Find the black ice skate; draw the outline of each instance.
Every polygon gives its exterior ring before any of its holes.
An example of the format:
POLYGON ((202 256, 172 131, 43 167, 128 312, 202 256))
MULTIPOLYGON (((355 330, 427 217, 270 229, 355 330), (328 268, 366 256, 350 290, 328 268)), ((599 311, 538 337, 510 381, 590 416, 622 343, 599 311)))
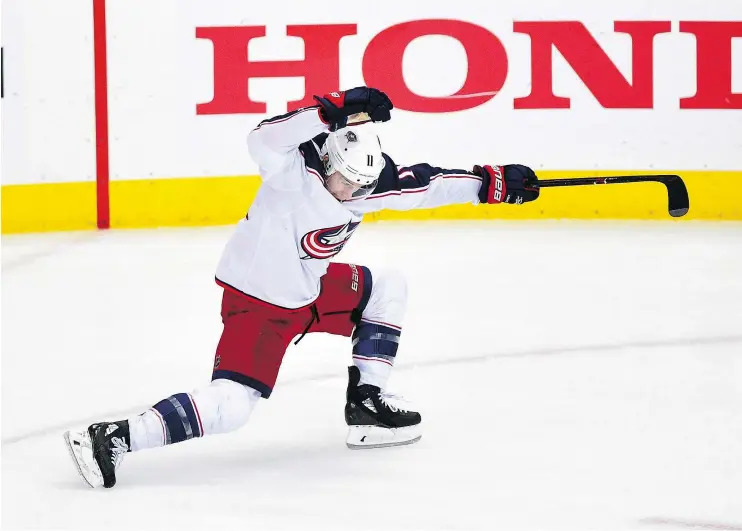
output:
POLYGON ((106 489, 114 486, 116 482, 115 471, 121 463, 125 453, 130 449, 130 437, 128 420, 116 422, 104 422, 92 424, 85 432, 66 431, 64 435, 67 446, 80 475, 87 485, 94 488, 103 485, 106 489))
POLYGON ((345 418, 349 428, 347 446, 352 449, 375 448, 416 443, 421 437, 421 418, 420 413, 403 409, 401 398, 382 392, 379 387, 366 384, 360 385, 360 371, 355 365, 348 368, 349 380, 346 397, 345 418))

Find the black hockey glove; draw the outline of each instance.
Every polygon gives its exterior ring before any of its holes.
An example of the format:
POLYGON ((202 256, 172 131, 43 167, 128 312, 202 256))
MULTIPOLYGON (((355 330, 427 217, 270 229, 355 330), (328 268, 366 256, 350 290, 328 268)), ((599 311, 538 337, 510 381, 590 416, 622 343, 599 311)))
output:
POLYGON ((533 169, 523 165, 516 164, 501 166, 474 166, 472 172, 482 177, 483 183, 478 195, 481 203, 495 204, 499 203, 520 204, 532 201, 539 197, 539 188, 532 185, 539 181, 533 169))
POLYGON ((325 121, 329 123, 332 131, 345 127, 349 116, 364 112, 368 114, 372 122, 384 122, 390 120, 391 116, 390 112, 393 108, 393 104, 386 94, 378 89, 361 86, 346 91, 332 92, 321 97, 315 95, 314 99, 322 106, 321 112, 325 121))

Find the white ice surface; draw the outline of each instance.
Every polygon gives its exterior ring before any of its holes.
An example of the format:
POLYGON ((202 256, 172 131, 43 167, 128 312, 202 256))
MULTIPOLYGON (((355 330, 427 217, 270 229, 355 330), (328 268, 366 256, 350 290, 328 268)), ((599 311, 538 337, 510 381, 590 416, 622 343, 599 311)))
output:
POLYGON ((62 430, 137 412, 173 393, 187 391, 208 381, 219 330, 220 289, 212 282, 215 266, 231 228, 77 233, 2 237, 2 529, 388 529, 742 529, 742 225, 707 223, 495 223, 364 224, 340 257, 343 261, 402 269, 409 279, 410 304, 391 387, 419 405, 425 423, 421 443, 407 447, 352 452, 346 448, 343 410, 349 340, 313 333, 288 352, 273 396, 260 404, 249 424, 240 431, 126 456, 114 490, 92 490, 82 485, 65 451, 62 430))

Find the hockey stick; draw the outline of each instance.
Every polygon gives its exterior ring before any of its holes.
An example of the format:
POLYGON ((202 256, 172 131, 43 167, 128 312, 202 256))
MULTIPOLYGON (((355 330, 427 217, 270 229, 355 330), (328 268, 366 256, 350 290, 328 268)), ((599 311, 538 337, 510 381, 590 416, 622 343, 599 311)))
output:
POLYGON ((680 217, 685 215, 689 209, 689 198, 686 186, 681 177, 677 175, 640 175, 630 176, 595 177, 570 178, 547 180, 540 180, 529 185, 540 188, 571 186, 609 184, 644 182, 659 182, 663 184, 667 187, 668 195, 668 206, 669 214, 673 217, 680 217))

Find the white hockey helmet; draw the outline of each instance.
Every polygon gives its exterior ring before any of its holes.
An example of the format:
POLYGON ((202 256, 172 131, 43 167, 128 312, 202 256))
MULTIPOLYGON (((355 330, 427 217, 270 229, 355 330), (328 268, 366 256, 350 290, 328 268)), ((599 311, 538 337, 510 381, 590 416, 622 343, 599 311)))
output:
POLYGON ((336 171, 340 172, 346 180, 361 187, 353 193, 352 199, 358 199, 370 195, 376 187, 377 183, 385 164, 378 135, 371 129, 359 126, 345 128, 329 133, 322 150, 322 158, 324 162, 326 176, 332 175, 336 171))

